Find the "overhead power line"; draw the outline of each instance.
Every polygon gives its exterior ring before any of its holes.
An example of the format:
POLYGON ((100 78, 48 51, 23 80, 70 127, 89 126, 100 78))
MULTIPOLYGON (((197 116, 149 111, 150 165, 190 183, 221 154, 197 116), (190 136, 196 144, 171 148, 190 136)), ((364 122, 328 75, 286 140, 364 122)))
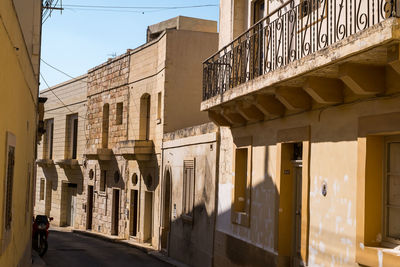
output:
POLYGON ((218 7, 218 5, 216 4, 191 5, 187 6, 117 6, 95 5, 75 5, 72 4, 68 5, 62 5, 63 9, 67 10, 76 11, 93 11, 108 12, 131 13, 150 13, 164 11, 168 10, 187 9, 203 8, 210 7, 218 7))
POLYGON ((216 4, 207 4, 201 5, 181 6, 114 6, 94 5, 76 5, 70 4, 68 5, 62 5, 65 7, 69 7, 88 8, 97 8, 116 9, 173 9, 192 8, 211 7, 219 6, 216 4))
MULTIPOLYGON (((61 99, 54 91, 54 89, 49 86, 49 85, 41 73, 40 74, 40 75, 42 79, 45 83, 48 88, 52 93, 59 101, 63 106, 65 108, 70 112, 72 113, 76 113, 76 111, 71 110, 61 99)), ((79 115, 77 116, 83 119, 86 120, 86 117, 80 116, 79 115)))
POLYGON ((61 100, 49 85, 45 79, 44 78, 42 74, 40 74, 40 75, 42 79, 45 83, 48 88, 57 99, 59 100, 62 105, 72 113, 74 112, 61 100))
POLYGON ((41 60, 42 62, 53 69, 63 74, 72 79, 77 79, 77 78, 72 76, 57 68, 48 63, 42 59, 41 60))

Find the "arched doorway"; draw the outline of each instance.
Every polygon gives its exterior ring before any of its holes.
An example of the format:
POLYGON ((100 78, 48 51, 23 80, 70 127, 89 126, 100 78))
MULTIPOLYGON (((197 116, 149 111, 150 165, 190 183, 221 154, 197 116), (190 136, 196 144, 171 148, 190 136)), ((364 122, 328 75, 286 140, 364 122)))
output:
POLYGON ((107 103, 103 105, 103 109, 102 128, 102 148, 108 148, 108 144, 109 126, 109 104, 107 103))
POLYGON ((170 225, 171 221, 170 217, 171 211, 171 174, 169 169, 167 169, 166 172, 165 176, 164 189, 164 197, 163 218, 162 230, 161 241, 161 249, 167 251, 168 247, 168 242, 170 230, 170 225))
POLYGON ((140 112, 139 131, 139 139, 142 140, 149 140, 150 124, 150 95, 146 93, 147 94, 142 95, 141 99, 140 100, 140 112))

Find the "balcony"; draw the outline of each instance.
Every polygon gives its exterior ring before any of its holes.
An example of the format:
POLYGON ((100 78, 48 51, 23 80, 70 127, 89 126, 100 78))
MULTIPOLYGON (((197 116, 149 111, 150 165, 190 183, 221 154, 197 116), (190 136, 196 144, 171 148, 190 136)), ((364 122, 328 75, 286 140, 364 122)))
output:
POLYGON ((130 141, 125 141, 119 142, 118 154, 122 155, 125 159, 130 160, 146 161, 150 160, 154 153, 154 146, 153 141, 149 140, 128 140, 130 141))
POLYGON ((85 153, 84 155, 87 159, 92 160, 106 161, 110 161, 112 159, 113 155, 113 151, 112 149, 104 148, 88 148, 85 153))
POLYGON ((61 160, 56 160, 56 162, 54 162, 62 168, 65 169, 78 169, 80 165, 83 165, 78 160, 74 159, 59 159, 61 160))
POLYGON ((397 17, 400 12, 400 4, 398 0, 360 0, 350 1, 328 0, 307 0, 296 5, 297 1, 289 1, 250 28, 203 63, 203 101, 200 109, 208 112, 211 119, 219 125, 232 127, 244 125, 250 122, 266 120, 331 105, 335 105, 388 93, 386 77, 395 73, 400 75, 400 21, 397 17))
POLYGON ((37 165, 43 168, 47 168, 53 165, 54 163, 55 162, 51 159, 37 159, 36 161, 37 165))

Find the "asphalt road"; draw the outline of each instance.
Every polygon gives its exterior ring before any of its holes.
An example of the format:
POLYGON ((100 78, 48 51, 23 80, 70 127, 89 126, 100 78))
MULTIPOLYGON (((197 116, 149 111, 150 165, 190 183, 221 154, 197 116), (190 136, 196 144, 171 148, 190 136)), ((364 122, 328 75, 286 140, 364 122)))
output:
POLYGON ((49 267, 123 267, 127 266, 144 267, 164 267, 171 266, 152 257, 137 249, 120 244, 108 242, 103 240, 85 236, 69 232, 50 231, 48 241, 49 247, 47 252, 43 259, 49 267))

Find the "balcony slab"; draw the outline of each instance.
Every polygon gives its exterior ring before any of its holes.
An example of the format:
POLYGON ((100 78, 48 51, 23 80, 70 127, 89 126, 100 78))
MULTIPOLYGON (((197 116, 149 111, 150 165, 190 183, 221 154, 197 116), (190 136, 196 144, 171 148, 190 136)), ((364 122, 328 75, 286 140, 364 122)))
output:
POLYGON ((111 160, 113 155, 113 151, 112 149, 104 148, 95 148, 93 149, 88 149, 84 155, 89 159, 104 161, 109 161, 111 160))
POLYGON ((47 168, 54 164, 54 161, 50 159, 37 159, 36 161, 37 165, 43 168, 47 168))
POLYGON ((62 159, 60 160, 56 160, 56 162, 54 162, 62 168, 67 169, 75 169, 79 168, 80 164, 80 162, 78 160, 74 159, 62 159))
POLYGON ((154 144, 152 140, 127 140, 129 141, 125 141, 119 142, 119 146, 116 152, 124 157, 125 159, 130 160, 146 161, 150 160, 152 156, 154 153, 154 144))

